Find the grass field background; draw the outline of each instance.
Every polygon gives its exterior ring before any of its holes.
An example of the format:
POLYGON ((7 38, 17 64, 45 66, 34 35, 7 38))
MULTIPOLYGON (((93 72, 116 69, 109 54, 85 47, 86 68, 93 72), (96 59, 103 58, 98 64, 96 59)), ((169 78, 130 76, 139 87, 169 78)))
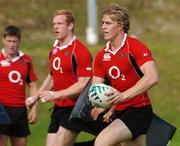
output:
MULTIPOLYGON (((179 102, 180 98, 179 93, 180 95, 180 61, 179 57, 180 53, 180 45, 179 41, 180 35, 180 8, 179 10, 180 0, 149 0, 151 3, 144 3, 144 0, 115 0, 112 2, 117 2, 122 5, 127 7, 131 15, 131 28, 129 34, 137 37, 146 44, 148 45, 152 52, 156 61, 160 78, 160 83, 150 90, 150 94, 153 105, 154 112, 167 121, 179 128, 180 126, 180 104, 179 102)), ((75 32, 78 38, 86 44, 85 37, 85 33, 87 21, 86 6, 86 0, 51 0, 53 1, 45 0, 0 0, 0 33, 2 33, 5 26, 10 25, 18 25, 22 30, 23 37, 21 46, 23 51, 31 56, 34 64, 34 66, 39 78, 38 85, 40 85, 48 72, 48 51, 52 44, 54 39, 51 32, 51 17, 54 11, 63 8, 72 10, 75 15, 76 21, 76 28, 75 32)), ((37 124, 31 126, 32 135, 29 138, 28 146, 45 146, 46 133, 50 114, 49 108, 53 107, 51 103, 44 104, 40 103, 39 106, 39 120, 37 124)), ((104 42, 99 31, 99 44, 91 46, 87 44, 93 55, 104 46, 104 42)), ((112 0, 97 0, 98 8, 99 27, 101 25, 100 18, 101 9, 112 0)), ((180 133, 178 128, 170 146, 180 146, 180 133)), ((83 134, 78 140, 86 139, 83 134)))

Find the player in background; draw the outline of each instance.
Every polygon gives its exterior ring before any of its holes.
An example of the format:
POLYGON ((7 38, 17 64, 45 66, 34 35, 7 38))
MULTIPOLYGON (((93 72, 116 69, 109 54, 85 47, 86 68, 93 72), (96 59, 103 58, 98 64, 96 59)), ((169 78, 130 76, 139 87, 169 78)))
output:
POLYGON ((76 37, 73 33, 74 27, 74 16, 70 11, 66 10, 59 10, 54 13, 52 21, 52 26, 54 34, 56 39, 53 46, 50 50, 49 55, 50 71, 48 75, 44 81, 42 85, 35 96, 27 100, 27 105, 31 105, 40 97, 43 102, 52 101, 54 102, 54 107, 53 111, 51 115, 51 120, 49 126, 46 146, 70 146, 73 144, 77 134, 79 130, 69 122, 69 117, 79 95, 83 90, 89 81, 92 75, 92 68, 91 70, 92 60, 91 55, 89 51, 76 37))
POLYGON ((27 116, 27 110, 25 105, 26 91, 26 83, 28 88, 29 96, 33 96, 37 91, 36 81, 37 79, 36 75, 34 72, 32 62, 30 57, 19 50, 19 47, 21 39, 21 32, 19 28, 15 26, 7 26, 4 31, 3 35, 2 40, 4 47, 0 53, 0 104, 2 104, 10 117, 11 123, 7 128, 0 133, 0 146, 7 146, 9 137, 12 146, 27 146, 27 137, 30 133, 29 124, 27 123, 35 123, 37 120, 37 106, 36 104, 30 108, 29 114, 27 116))
MULTIPOLYGON (((152 118, 152 109, 150 100, 147 91, 158 82, 158 75, 155 63, 151 53, 147 46, 138 40, 129 36, 128 34, 129 26, 129 16, 127 8, 121 7, 116 3, 112 3, 103 10, 102 16, 102 30, 104 38, 107 42, 104 49, 100 50, 95 57, 94 63, 93 84, 98 83, 103 83, 105 77, 109 80, 112 87, 112 92, 108 94, 109 98, 108 102, 114 106, 108 111, 108 117, 106 113, 104 116, 104 121, 110 122, 108 126, 102 130, 96 138, 94 146, 146 146, 146 133, 150 125, 152 118), (113 114, 113 119, 109 119, 112 114, 113 114)), ((94 108, 91 112, 92 117, 96 119, 103 109, 98 108, 94 108)))

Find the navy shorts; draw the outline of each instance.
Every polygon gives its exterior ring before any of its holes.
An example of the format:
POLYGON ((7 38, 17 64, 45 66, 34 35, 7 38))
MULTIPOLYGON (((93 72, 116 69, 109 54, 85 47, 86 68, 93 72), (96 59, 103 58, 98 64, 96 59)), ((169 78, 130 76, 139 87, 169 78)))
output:
POLYGON ((69 118, 73 108, 73 106, 63 107, 59 107, 56 105, 54 105, 52 115, 51 113, 51 118, 48 130, 48 133, 56 133, 58 130, 60 126, 61 126, 67 129, 74 131, 74 132, 79 133, 80 131, 78 127, 77 129, 77 125, 76 127, 71 121, 70 123, 69 118))
POLYGON ((7 128, 7 127, 11 122, 9 116, 4 108, 5 107, 0 104, 0 136, 2 134, 3 130, 7 128))
POLYGON ((0 134, 8 135, 8 136, 25 137, 29 135, 30 133, 29 125, 27 115, 27 111, 26 107, 10 107, 4 106, 4 108, 7 112, 7 114, 8 114, 11 121, 10 125, 8 125, 8 127, 4 129, 2 133, 0 134))

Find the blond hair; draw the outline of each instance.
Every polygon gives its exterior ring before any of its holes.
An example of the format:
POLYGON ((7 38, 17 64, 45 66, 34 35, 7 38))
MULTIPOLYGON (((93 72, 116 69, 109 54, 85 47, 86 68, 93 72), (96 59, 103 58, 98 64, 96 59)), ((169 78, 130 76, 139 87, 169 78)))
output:
POLYGON ((123 28, 124 32, 128 33, 129 27, 130 29, 129 15, 128 10, 124 7, 122 7, 115 3, 111 3, 106 7, 105 8, 102 13, 102 17, 104 15, 109 15, 113 21, 117 21, 118 23, 123 25, 123 28))

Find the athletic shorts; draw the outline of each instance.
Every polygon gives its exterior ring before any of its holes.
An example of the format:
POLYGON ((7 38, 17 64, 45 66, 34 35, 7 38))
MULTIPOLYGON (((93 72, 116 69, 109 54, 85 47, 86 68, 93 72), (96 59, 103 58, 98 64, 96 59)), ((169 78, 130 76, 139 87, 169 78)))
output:
POLYGON ((0 104, 0 136, 5 128, 6 129, 11 122, 9 116, 4 108, 5 107, 0 104))
POLYGON ((137 108, 129 108, 123 111, 116 111, 113 118, 122 120, 129 129, 131 132, 133 136, 133 139, 137 138, 139 136, 147 133, 148 129, 150 126, 152 119, 153 112, 152 111, 152 107, 148 105, 148 106, 141 107, 137 108))
MULTIPOLYGON (((152 107, 149 105, 147 106, 137 108, 135 107, 126 109, 122 111, 115 111, 112 117, 114 119, 112 120, 118 119, 122 120, 129 129, 131 132, 133 136, 133 139, 143 134, 146 134, 148 129, 150 126, 152 119, 153 112, 152 111, 152 107)), ((84 120, 79 121, 79 124, 77 123, 79 126, 79 129, 83 130, 92 134, 97 135, 105 128, 111 123, 102 122, 103 113, 99 115, 97 120, 95 121, 82 121, 84 120)))
POLYGON ((63 107, 59 107, 56 105, 54 105, 52 115, 51 113, 50 125, 49 123, 48 133, 56 133, 58 130, 60 126, 61 126, 65 128, 73 131, 77 133, 81 132, 80 131, 79 128, 69 121, 69 119, 71 112, 73 108, 73 106, 63 107))
POLYGON ((23 137, 25 137, 29 135, 30 133, 29 125, 27 115, 27 111, 26 107, 10 107, 4 106, 4 108, 7 112, 11 121, 11 123, 7 128, 3 130, 2 134, 10 136, 23 137))

